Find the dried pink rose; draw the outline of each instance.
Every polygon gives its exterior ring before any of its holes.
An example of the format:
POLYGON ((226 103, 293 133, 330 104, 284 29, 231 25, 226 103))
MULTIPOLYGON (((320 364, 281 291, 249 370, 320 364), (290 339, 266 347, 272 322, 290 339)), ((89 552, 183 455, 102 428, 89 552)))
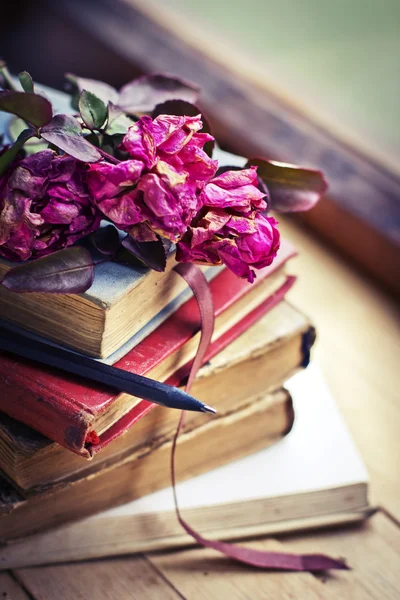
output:
POLYGON ((86 169, 84 165, 69 156, 59 156, 50 150, 44 150, 18 161, 0 180, 0 255, 12 261, 26 260, 43 256, 70 245, 96 229, 99 225, 101 217, 92 200, 85 182, 86 169))
POLYGON ((176 259, 181 262, 198 262, 218 265, 223 263, 238 276, 253 282, 255 277, 254 268, 259 269, 271 264, 279 248, 280 238, 276 220, 261 213, 266 207, 266 203, 256 185, 257 181, 256 170, 250 169, 241 171, 229 171, 217 177, 207 184, 202 192, 203 208, 194 222, 177 246, 176 259))
POLYGON ((202 194, 202 201, 204 205, 211 207, 227 208, 241 214, 248 214, 255 210, 261 211, 266 210, 267 206, 265 199, 265 194, 258 189, 257 167, 251 167, 247 169, 227 171, 211 180, 205 187, 202 194))
POLYGON ((98 206, 105 216, 115 223, 119 228, 130 232, 137 239, 148 240, 158 234, 175 242, 184 234, 192 219, 201 207, 200 193, 207 180, 214 176, 218 166, 217 162, 210 159, 203 149, 205 143, 213 139, 209 134, 198 133, 202 126, 200 115, 196 117, 165 115, 160 115, 154 119, 145 115, 134 125, 128 131, 122 142, 122 148, 128 152, 131 158, 115 165, 103 161, 89 166, 88 185, 98 206))

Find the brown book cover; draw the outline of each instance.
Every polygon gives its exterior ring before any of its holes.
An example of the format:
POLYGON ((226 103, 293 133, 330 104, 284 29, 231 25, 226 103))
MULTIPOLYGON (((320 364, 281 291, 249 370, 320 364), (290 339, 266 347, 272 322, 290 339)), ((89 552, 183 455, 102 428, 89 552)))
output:
MULTIPOLYGON (((114 389, 107 386, 88 382, 87 380, 3 353, 0 357, 0 410, 40 432, 47 437, 77 453, 89 458, 147 413, 154 405, 125 393, 115 393, 114 389)), ((234 338, 250 326, 248 322, 254 312, 254 320, 259 319, 257 309, 265 303, 265 311, 269 310, 283 298, 293 282, 293 278, 286 278, 282 268, 295 251, 289 243, 284 243, 281 247, 277 258, 272 265, 259 271, 255 286, 239 278, 225 268, 210 284, 214 307, 215 321, 213 343, 219 352, 226 344, 225 338, 231 330, 234 338)), ((116 363, 116 367, 161 381, 166 381, 195 356, 200 336, 201 322, 197 301, 192 297, 154 331, 116 363)))
MULTIPOLYGON (((37 494, 25 499, 5 481, 0 487, 0 538, 2 542, 31 534, 84 517, 143 496, 170 484, 170 460, 172 440, 171 436, 156 446, 144 446, 110 466, 105 466, 97 472, 37 494)), ((205 423, 193 430, 185 432, 178 439, 177 471, 179 480, 189 478, 254 452, 276 441, 289 432, 293 424, 294 414, 290 395, 284 388, 252 400, 240 410, 205 423)))
MULTIPOLYGON (((298 369, 305 367, 309 361, 310 348, 315 336, 314 330, 308 318, 284 300, 201 368, 192 387, 192 394, 204 402, 212 402, 217 410, 216 419, 244 407, 249 398, 278 387, 298 369)), ((106 447, 89 462, 4 414, 0 414, 0 468, 21 490, 22 495, 31 493, 32 488, 45 487, 59 481, 93 472, 103 465, 144 445, 156 445, 174 430, 177 420, 176 412, 158 405, 122 435, 106 447)), ((186 415, 185 432, 209 422, 210 416, 192 412, 186 415)))
MULTIPOLYGON (((181 483, 177 487, 179 505, 183 516, 191 526, 208 538, 228 540, 280 534, 362 521, 374 511, 368 500, 368 474, 332 397, 315 365, 296 375, 286 384, 292 395, 296 417, 293 428, 285 438, 267 448, 227 465, 181 483)), ((176 518, 171 490, 168 488, 121 506, 69 525, 6 545, 0 552, 0 564, 4 568, 12 568, 97 558, 193 545, 194 541, 182 528, 176 518)), ((185 457, 178 450, 177 459, 178 474, 185 457)))

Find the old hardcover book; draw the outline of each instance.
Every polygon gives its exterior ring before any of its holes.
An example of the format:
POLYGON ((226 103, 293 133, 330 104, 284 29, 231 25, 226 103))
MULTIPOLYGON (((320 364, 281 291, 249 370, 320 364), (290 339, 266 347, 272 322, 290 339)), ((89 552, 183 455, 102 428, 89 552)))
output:
MULTIPOLYGON (((144 267, 127 266, 113 262, 104 262, 96 265, 94 282, 90 289, 82 294, 43 294, 39 293, 17 294, 0 285, 0 314, 2 319, 82 353, 95 357, 106 358, 119 349, 152 320, 161 321, 169 316, 174 308, 187 299, 187 286, 181 277, 172 270, 176 260, 170 255, 165 272, 160 273, 144 267)), ((50 95, 59 112, 71 112, 68 95, 54 90, 46 89, 46 93, 50 95)), ((11 117, 3 112, 0 115, 0 132, 7 135, 11 117)), ((4 259, 0 259, 0 278, 15 264, 4 259)))
MULTIPOLYGON (((0 285, 0 313, 4 319, 56 342, 93 357, 106 357, 113 353, 159 313, 167 305, 174 302, 186 288, 186 284, 179 275, 172 270, 176 260, 172 257, 168 260, 166 271, 161 273, 142 267, 135 268, 112 262, 106 262, 96 265, 94 283, 88 291, 82 294, 47 294, 35 293, 17 294, 0 285)), ((0 278, 15 264, 2 259, 0 263, 0 278)))
MULTIPOLYGON (((164 321, 192 295, 187 284, 173 269, 176 263, 172 253, 167 260, 166 270, 161 273, 145 267, 134 267, 110 261, 100 261, 95 267, 94 282, 88 291, 82 294, 68 294, 14 293, 0 285, 0 318, 4 321, 82 353, 97 358, 120 358, 118 352, 122 346, 137 343, 137 339, 144 339, 140 332, 147 334, 153 329, 164 321)), ((70 96, 46 87, 43 91, 51 97, 59 112, 71 113, 70 96)), ((11 117, 3 111, 0 115, 0 133, 7 138, 11 117)), ((10 268, 17 264, 0 258, 0 280, 10 268)), ((213 277, 218 269, 202 267, 209 279, 213 277)))
MULTIPOLYGON (((97 472, 87 476, 44 491, 26 499, 21 498, 16 491, 8 487, 6 483, 0 487, 0 541, 14 539, 80 518, 145 495, 169 485, 170 481, 170 458, 172 441, 170 437, 156 447, 142 447, 116 463, 104 467, 97 472)), ((290 394, 282 388, 272 393, 248 400, 248 404, 238 411, 207 422, 191 431, 184 432, 178 439, 178 468, 180 481, 254 452, 278 440, 291 429, 294 416, 290 394)))
MULTIPOLYGON (((212 402, 217 411, 216 418, 233 413, 247 404, 249 398, 278 387, 297 370, 307 366, 315 333, 309 319, 284 300, 264 316, 200 369, 191 391, 194 396, 205 402, 212 402)), ((24 496, 34 488, 45 487, 70 477, 91 473, 100 468, 103 464, 145 445, 155 447, 175 430, 177 419, 176 412, 157 405, 153 410, 141 419, 131 428, 88 461, 4 414, 0 414, 0 468, 20 489, 24 496)), ((187 412, 184 431, 190 431, 210 420, 210 416, 192 412, 187 412)))
MULTIPOLYGON (((3 353, 0 357, 0 410, 71 450, 88 457, 97 451, 145 414, 154 405, 124 393, 117 394, 111 389, 104 386, 90 384, 85 380, 3 353)), ((221 340, 218 351, 232 340, 230 336, 230 330, 234 339, 248 327, 252 319, 256 320, 265 312, 281 301, 294 280, 284 274, 283 266, 294 251, 290 245, 284 245, 277 260, 271 266, 259 271, 257 285, 250 285, 225 269, 210 283, 216 319, 213 341, 221 340), (257 313, 260 306, 261 314, 257 313)), ((160 380, 165 381, 192 360, 196 352, 199 340, 201 323, 197 302, 192 297, 166 321, 115 364, 120 368, 160 380)))
MULTIPOLYGON (((297 375, 287 384, 293 396, 296 417, 293 429, 287 437, 273 446, 245 458, 177 485, 178 500, 183 515, 190 525, 210 539, 234 539, 298 531, 361 521, 373 512, 368 500, 368 474, 330 394, 319 372, 312 367, 297 375)), ((9 545, 0 550, 0 564, 3 569, 67 561, 73 561, 184 546, 195 543, 179 526, 173 508, 172 490, 168 488, 127 504, 73 524, 9 545)), ((178 452, 178 473, 180 461, 185 458, 178 452)))

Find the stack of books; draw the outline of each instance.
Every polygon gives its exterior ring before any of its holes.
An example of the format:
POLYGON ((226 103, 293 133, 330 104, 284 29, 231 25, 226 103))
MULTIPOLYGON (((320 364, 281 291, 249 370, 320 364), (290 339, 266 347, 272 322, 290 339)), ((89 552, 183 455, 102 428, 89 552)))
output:
MULTIPOLYGON (((217 410, 215 415, 193 412, 187 414, 177 442, 176 478, 181 505, 194 527, 210 537, 226 539, 364 519, 369 512, 366 473, 319 379, 287 381, 305 374, 316 332, 309 318, 285 299, 295 280, 289 265, 297 250, 285 239, 272 265, 260 270, 252 285, 223 267, 202 267, 213 299, 215 325, 213 335, 190 393, 217 410)), ((33 354, 29 359, 0 351, 0 569, 178 546, 190 542, 177 520, 172 501, 170 460, 180 412, 42 364, 33 354)), ((175 260, 172 252, 163 273, 110 261, 96 262, 93 286, 83 294, 15 293, 0 285, 0 336, 10 331, 122 369, 179 387, 184 387, 200 343, 202 323, 199 307, 184 279, 174 270, 175 260)), ((240 164, 244 161, 219 151, 219 166, 240 164)), ((0 278, 14 265, 0 260, 0 278)))
MULTIPOLYGON (((239 279, 225 268, 202 267, 212 293, 215 315, 214 335, 190 394, 218 410, 215 415, 188 412, 178 440, 176 473, 182 508, 203 534, 225 539, 363 519, 370 510, 367 499, 367 478, 361 462, 340 424, 327 435, 326 422, 336 423, 336 412, 323 400, 324 391, 317 379, 301 384, 301 410, 291 396, 299 384, 284 385, 294 374, 307 368, 316 332, 308 317, 287 301, 286 295, 296 281, 288 266, 297 250, 284 239, 274 264, 259 271, 254 284, 239 279), (335 438, 342 441, 343 453, 332 451, 348 468, 342 471, 330 459, 329 443, 335 444, 335 438)), ((4 352, 0 354, 0 544, 0 565, 4 568, 178 546, 190 542, 173 513, 170 467, 172 442, 179 419, 179 412, 4 352)), ((173 270, 174 260, 172 256, 164 273, 110 262, 96 264, 94 283, 87 292, 77 295, 16 294, 0 286, 1 326, 162 382, 184 387, 199 343, 202 324, 198 306, 185 281, 173 270)), ((219 164, 242 164, 243 160, 219 152, 219 164)), ((13 265, 2 259, 0 263, 0 278, 13 265)))
MULTIPOLYGON (((286 383, 293 396, 296 418, 292 431, 279 442, 243 458, 178 484, 177 491, 180 507, 184 517, 191 525, 209 539, 240 539, 361 522, 375 511, 368 503, 368 474, 322 377, 314 364, 297 374, 286 383)), ((4 569, 99 558, 145 551, 175 548, 195 543, 183 530, 176 519, 171 488, 166 488, 141 498, 74 523, 16 541, 0 549, 0 568, 4 569)), ((184 458, 181 451, 178 461, 179 470, 184 458)))
MULTIPOLYGON (((7 542, 82 518, 144 496, 170 485, 170 451, 179 416, 178 412, 59 371, 3 352, 0 356, 0 467, 2 474, 0 502, 0 541, 7 542)), ((308 364, 315 333, 309 319, 284 299, 296 279, 288 273, 288 262, 295 254, 295 249, 284 241, 274 264, 258 272, 254 285, 239 279, 226 269, 205 268, 213 298, 215 314, 215 330, 205 361, 191 390, 193 396, 217 409, 215 416, 189 412, 178 442, 178 480, 187 479, 253 453, 279 440, 291 430, 294 418, 291 394, 282 386, 288 378, 308 364)), ((200 315, 196 300, 191 295, 184 280, 173 270, 172 260, 164 273, 109 262, 97 265, 94 284, 87 293, 76 295, 17 294, 0 287, 0 312, 5 326, 68 348, 126 370, 179 386, 184 385, 197 348, 200 334, 200 315)), ((0 272, 10 268, 6 261, 1 261, 0 272)))

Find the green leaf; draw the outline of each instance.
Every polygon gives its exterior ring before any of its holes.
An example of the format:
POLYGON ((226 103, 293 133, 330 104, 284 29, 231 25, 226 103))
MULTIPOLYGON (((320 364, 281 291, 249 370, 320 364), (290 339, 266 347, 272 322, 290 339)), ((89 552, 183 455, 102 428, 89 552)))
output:
MULTIPOLYGON (((208 120, 202 112, 196 105, 184 100, 169 100, 157 105, 154 109, 151 116, 154 118, 161 114, 165 114, 181 116, 196 116, 200 114, 203 124, 203 126, 200 132, 212 134, 210 125, 208 120)), ((212 141, 205 143, 204 150, 211 158, 215 143, 212 141)))
POLYGON ((76 246, 64 249, 42 258, 24 264, 8 271, 1 283, 8 289, 15 292, 39 292, 56 294, 61 293, 83 293, 92 286, 94 275, 94 264, 90 253, 86 248, 76 246))
POLYGON ((119 160, 129 159, 129 156, 127 152, 125 157, 121 152, 120 146, 124 138, 124 134, 119 134, 109 135, 105 134, 103 138, 103 143, 101 147, 104 151, 116 158, 119 160))
POLYGON ((3 80, 1 84, 5 83, 3 87, 9 88, 7 89, 14 91, 19 91, 11 75, 8 70, 6 63, 4 60, 0 59, 0 76, 1 74, 3 80))
POLYGON ((306 169, 293 165, 271 161, 260 158, 254 158, 248 160, 246 167, 252 166, 256 166, 258 175, 267 187, 270 197, 268 205, 269 209, 281 212, 292 212, 305 211, 310 209, 317 203, 320 198, 327 190, 327 183, 322 173, 316 170, 306 169))
POLYGON ((80 113, 83 120, 90 130, 99 129, 103 124, 107 116, 107 108, 104 102, 94 94, 86 90, 83 90, 80 95, 78 104, 80 113))
POLYGON ((40 127, 49 123, 52 117, 52 106, 50 102, 41 95, 30 92, 0 91, 0 111, 2 111, 16 115, 35 126, 40 127))
POLYGON ((108 112, 107 125, 105 130, 108 135, 122 134, 126 134, 130 126, 131 126, 135 123, 122 111, 124 110, 110 102, 108 104, 108 112))
POLYGON ((4 174, 10 164, 16 157, 18 153, 22 148, 27 140, 31 138, 34 134, 33 130, 27 129, 20 133, 15 143, 4 152, 0 156, 0 176, 4 174))
POLYGON ((152 111, 156 105, 170 100, 180 99, 192 103, 197 100, 199 93, 199 88, 193 84, 176 77, 157 74, 140 77, 132 81, 121 88, 118 101, 113 102, 122 108, 126 113, 133 114, 152 111))
POLYGON ((31 76, 28 72, 24 71, 22 71, 19 75, 19 79, 22 87, 25 92, 34 92, 34 86, 33 81, 31 76))
POLYGON ((79 123, 73 116, 60 114, 61 115, 55 115, 49 124, 41 128, 40 133, 41 137, 58 148, 77 159, 87 163, 96 162, 101 159, 101 155, 95 147, 83 137, 81 127, 79 123))
POLYGON ((100 99, 107 105, 109 101, 117 105, 119 95, 118 91, 114 88, 106 83, 100 81, 87 78, 83 78, 67 72, 66 79, 81 93, 84 89, 92 93, 100 99))
MULTIPOLYGON (((13 116, 10 120, 8 128, 8 134, 13 143, 19 138, 20 133, 26 129, 26 122, 19 118, 20 117, 13 116)), ((24 148, 25 153, 28 155, 47 149, 48 145, 45 141, 38 138, 34 136, 26 141, 24 148)))

